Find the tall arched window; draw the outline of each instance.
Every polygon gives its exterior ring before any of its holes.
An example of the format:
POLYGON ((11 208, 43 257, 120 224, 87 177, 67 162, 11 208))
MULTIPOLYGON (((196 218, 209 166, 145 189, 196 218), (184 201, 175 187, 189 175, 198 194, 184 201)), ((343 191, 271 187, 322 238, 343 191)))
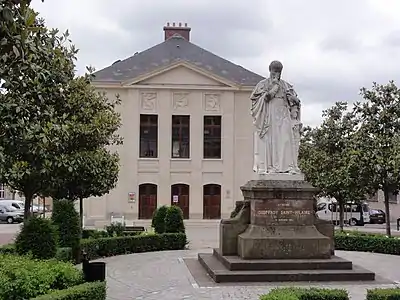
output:
POLYGON ((140 185, 139 186, 139 219, 151 219, 155 210, 156 210, 157 206, 157 184, 145 183, 140 185))
POLYGON ((221 185, 217 184, 207 184, 203 186, 203 219, 220 219, 221 217, 221 185))
POLYGON ((184 218, 185 219, 189 219, 189 193, 190 189, 189 185, 185 184, 175 184, 171 186, 171 205, 175 205, 179 206, 182 210, 184 218))

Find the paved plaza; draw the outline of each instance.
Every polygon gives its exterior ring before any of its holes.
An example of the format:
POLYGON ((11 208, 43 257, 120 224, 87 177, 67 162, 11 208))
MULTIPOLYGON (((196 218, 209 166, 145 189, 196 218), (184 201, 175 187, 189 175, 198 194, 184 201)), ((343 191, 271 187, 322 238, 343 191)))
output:
MULTIPOLYGON (((141 253, 102 259, 107 263, 108 300, 117 300, 140 299, 144 300, 161 299, 165 300, 192 299, 200 300, 245 299, 258 299, 259 295, 267 292, 277 285, 273 283, 245 284, 215 284, 206 274, 196 259, 199 252, 211 252, 213 248, 218 246, 219 221, 197 221, 186 224, 190 250, 141 253)), ((364 300, 367 288, 400 286, 397 282, 400 282, 400 269, 395 266, 400 266, 400 256, 367 253, 336 251, 337 255, 376 273, 378 279, 373 283, 352 283, 296 284, 298 286, 313 286, 335 288, 346 288, 350 293, 353 300, 364 300)), ((0 242, 4 244, 10 242, 18 229, 19 225, 0 224, 0 242)), ((385 228, 371 225, 364 227, 363 231, 381 232, 385 228)), ((279 286, 291 285, 287 283, 279 286)))

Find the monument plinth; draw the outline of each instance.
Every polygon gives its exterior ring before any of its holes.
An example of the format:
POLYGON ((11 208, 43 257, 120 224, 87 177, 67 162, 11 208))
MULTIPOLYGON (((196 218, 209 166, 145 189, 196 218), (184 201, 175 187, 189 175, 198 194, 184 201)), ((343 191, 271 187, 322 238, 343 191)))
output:
POLYGON ((250 223, 246 230, 238 236, 238 255, 244 259, 290 259, 313 258, 329 258, 331 255, 331 242, 330 238, 320 233, 315 226, 316 220, 314 209, 314 197, 318 190, 305 181, 293 180, 254 180, 241 187, 242 192, 245 200, 250 202, 250 223))
POLYGON ((251 113, 255 130, 253 137, 254 149, 254 162, 253 169, 256 179, 248 181, 241 189, 245 201, 238 201, 230 219, 220 221, 220 247, 211 254, 198 254, 199 261, 216 282, 298 281, 346 281, 375 280, 375 274, 334 255, 334 227, 332 222, 321 220, 317 217, 315 210, 318 190, 306 181, 300 171, 297 162, 301 128, 300 117, 300 101, 292 86, 281 78, 282 64, 275 60, 270 66, 270 77, 259 82, 255 88, 250 98, 252 102, 251 113))

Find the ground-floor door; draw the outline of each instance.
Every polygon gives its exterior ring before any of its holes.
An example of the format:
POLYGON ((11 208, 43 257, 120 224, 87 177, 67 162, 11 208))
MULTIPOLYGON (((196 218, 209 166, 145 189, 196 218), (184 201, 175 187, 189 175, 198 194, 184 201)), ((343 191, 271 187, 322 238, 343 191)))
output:
POLYGON ((153 184, 141 184, 139 187, 139 219, 151 219, 155 210, 156 210, 157 206, 157 185, 153 184))
POLYGON ((217 184, 208 184, 203 186, 203 219, 220 219, 221 217, 221 186, 217 184))
POLYGON ((171 186, 171 205, 175 205, 181 208, 183 215, 184 219, 189 219, 189 192, 190 188, 189 185, 185 184, 175 184, 171 186))

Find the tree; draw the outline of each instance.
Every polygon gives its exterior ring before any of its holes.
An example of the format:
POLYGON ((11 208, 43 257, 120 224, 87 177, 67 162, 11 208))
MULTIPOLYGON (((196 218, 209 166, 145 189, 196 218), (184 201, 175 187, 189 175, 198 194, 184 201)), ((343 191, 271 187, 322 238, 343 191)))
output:
POLYGON ((365 198, 369 191, 364 181, 360 180, 359 175, 363 167, 359 164, 364 158, 361 152, 354 149, 354 143, 356 139, 357 131, 357 121, 352 112, 347 112, 348 107, 346 102, 338 102, 331 108, 323 112, 324 119, 321 125, 315 128, 305 128, 301 142, 299 157, 300 168, 304 173, 307 180, 321 190, 321 195, 337 199, 339 206, 340 214, 340 218, 339 222, 341 230, 343 230, 345 204, 349 202, 353 203, 361 200, 365 198))
POLYGON ((116 106, 120 104, 120 100, 118 96, 113 100, 108 99, 105 94, 99 93, 91 83, 91 75, 87 74, 71 80, 69 93, 63 106, 59 108, 58 113, 64 116, 63 123, 69 136, 63 140, 65 152, 58 157, 63 163, 53 171, 53 179, 46 194, 59 199, 80 200, 80 207, 81 225, 83 217, 83 199, 93 196, 101 196, 114 188, 117 182, 119 173, 119 155, 109 150, 111 146, 122 144, 122 139, 117 132, 121 125, 120 114, 116 112, 116 106))
POLYGON ((65 152, 63 140, 69 136, 64 123, 64 116, 58 113, 63 105, 68 94, 69 84, 74 76, 74 62, 77 51, 74 46, 66 47, 65 43, 68 39, 68 33, 60 36, 57 30, 48 30, 45 26, 43 20, 39 19, 34 11, 29 8, 29 1, 21 1, 22 5, 2 0, 1 5, 3 17, 0 21, 2 41, 1 51, 0 90, 0 150, 0 175, 1 181, 13 189, 23 192, 25 199, 25 220, 30 214, 30 208, 33 197, 47 187, 52 179, 52 173, 56 166, 64 164, 59 159, 61 153, 65 152), (8 11, 5 18, 4 10, 8 11), (10 12, 12 17, 10 21, 10 12))
POLYGON ((82 151, 61 156, 66 163, 57 171, 57 181, 56 188, 48 194, 57 199, 67 199, 72 201, 79 200, 80 222, 81 229, 83 224, 83 199, 95 196, 101 196, 107 193, 114 188, 118 180, 119 168, 119 157, 117 153, 112 153, 104 148, 100 148, 92 151, 82 151))
POLYGON ((365 101, 356 104, 356 113, 360 126, 357 144, 358 149, 364 153, 368 160, 364 161, 365 166, 365 170, 362 174, 364 180, 376 190, 383 190, 386 216, 386 234, 391 237, 389 197, 391 193, 397 194, 400 188, 400 90, 392 80, 388 84, 384 85, 373 83, 372 89, 361 88, 361 94, 365 101))

